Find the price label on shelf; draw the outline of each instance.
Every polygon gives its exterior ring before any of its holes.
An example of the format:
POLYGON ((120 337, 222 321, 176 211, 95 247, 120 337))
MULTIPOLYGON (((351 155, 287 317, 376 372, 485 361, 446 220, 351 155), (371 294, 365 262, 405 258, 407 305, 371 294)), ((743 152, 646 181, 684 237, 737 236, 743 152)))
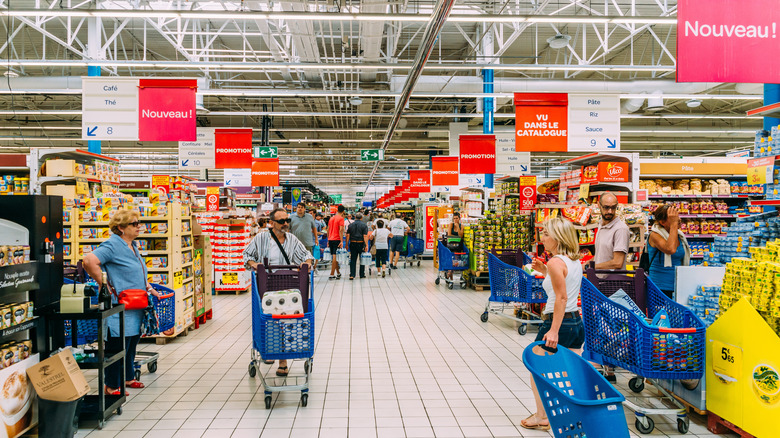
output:
POLYGON ((176 272, 174 273, 173 282, 173 289, 177 289, 182 287, 183 285, 183 273, 181 272, 176 272))
POLYGON ((713 340, 712 357, 712 368, 716 375, 722 379, 731 382, 735 382, 739 379, 742 369, 742 348, 716 340, 713 340))
POLYGON ((222 275, 222 284, 225 285, 236 285, 239 283, 238 278, 238 273, 236 272, 223 272, 222 275))
POLYGON ((747 176, 748 184, 755 185, 765 184, 772 179, 775 157, 764 157, 755 159, 748 160, 747 176))
POLYGON ((86 178, 77 178, 76 181, 76 193, 80 195, 89 195, 89 187, 88 182, 86 178))

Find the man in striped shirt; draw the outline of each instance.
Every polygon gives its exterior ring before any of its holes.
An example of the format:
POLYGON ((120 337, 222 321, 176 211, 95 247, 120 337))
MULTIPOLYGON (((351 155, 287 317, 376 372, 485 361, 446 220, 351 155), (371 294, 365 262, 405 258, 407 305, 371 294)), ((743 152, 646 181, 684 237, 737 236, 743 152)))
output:
MULTIPOLYGON (((243 259, 246 269, 254 271, 260 263, 265 264, 267 258, 267 264, 271 266, 276 265, 302 265, 307 262, 311 268, 313 261, 313 256, 295 236, 289 232, 290 217, 284 208, 277 208, 271 212, 269 216, 272 227, 268 232, 261 232, 254 237, 243 253, 243 259)), ((289 372, 286 360, 280 360, 276 376, 286 376, 289 372)), ((265 363, 273 363, 273 361, 265 361, 265 363)))

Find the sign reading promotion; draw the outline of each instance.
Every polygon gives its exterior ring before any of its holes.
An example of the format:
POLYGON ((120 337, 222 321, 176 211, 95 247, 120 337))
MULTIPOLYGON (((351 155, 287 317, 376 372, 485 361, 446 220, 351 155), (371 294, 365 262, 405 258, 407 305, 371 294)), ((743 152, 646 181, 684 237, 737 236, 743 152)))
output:
POLYGON ((457 186, 459 182, 459 174, 458 157, 450 156, 436 156, 431 158, 432 171, 431 172, 431 185, 436 186, 457 186))
POLYGON ((251 185, 254 187, 272 187, 279 186, 279 159, 254 159, 251 164, 251 185))
POLYGON ((252 165, 252 128, 244 129, 219 129, 215 130, 215 167, 219 169, 234 168, 250 168, 252 165))
POLYGON ((460 135, 459 139, 460 145, 460 174, 492 174, 496 172, 496 139, 495 135, 460 135))
POLYGON ((779 33, 780 11, 777 0, 718 0, 678 0, 677 53, 677 82, 780 83, 780 56, 769 55, 777 51, 779 33))

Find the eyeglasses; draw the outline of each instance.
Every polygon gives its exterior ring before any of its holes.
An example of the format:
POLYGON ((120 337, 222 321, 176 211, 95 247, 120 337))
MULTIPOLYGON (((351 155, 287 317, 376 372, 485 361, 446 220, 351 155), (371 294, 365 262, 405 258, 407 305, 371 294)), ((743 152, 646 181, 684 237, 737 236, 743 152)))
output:
POLYGON ((139 221, 135 221, 130 223, 127 225, 130 226, 139 227, 140 226, 140 222, 139 221))
POLYGON ((614 205, 609 206, 607 205, 600 205, 600 208, 603 210, 610 211, 614 211, 617 209, 618 205, 616 204, 614 205))
POLYGON ((285 218, 287 219, 273 220, 271 220, 280 224, 290 223, 291 221, 291 219, 289 218, 285 218))

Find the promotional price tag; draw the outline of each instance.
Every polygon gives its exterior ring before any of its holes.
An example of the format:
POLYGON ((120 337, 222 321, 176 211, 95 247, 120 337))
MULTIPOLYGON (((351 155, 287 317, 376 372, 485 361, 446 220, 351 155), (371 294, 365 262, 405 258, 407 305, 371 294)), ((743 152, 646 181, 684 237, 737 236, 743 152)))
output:
POLYGON ((715 340, 714 339, 712 353, 712 368, 715 374, 723 380, 730 382, 734 382, 738 381, 742 370, 742 348, 715 340))
POLYGON ((80 195, 89 195, 89 187, 88 182, 86 178, 77 178, 76 181, 76 193, 80 195))
POLYGON ((765 184, 773 179, 772 178, 775 157, 764 157, 762 158, 748 160, 747 177, 748 184, 755 185, 765 184))
POLYGON ((225 285, 231 285, 238 284, 238 273, 234 272, 226 272, 222 273, 222 284, 225 285))
POLYGON ((183 273, 181 272, 176 272, 174 273, 173 282, 173 288, 176 289, 181 288, 183 285, 183 273))
POLYGON ((580 185, 579 192, 579 198, 588 198, 589 194, 590 183, 584 183, 580 185))

